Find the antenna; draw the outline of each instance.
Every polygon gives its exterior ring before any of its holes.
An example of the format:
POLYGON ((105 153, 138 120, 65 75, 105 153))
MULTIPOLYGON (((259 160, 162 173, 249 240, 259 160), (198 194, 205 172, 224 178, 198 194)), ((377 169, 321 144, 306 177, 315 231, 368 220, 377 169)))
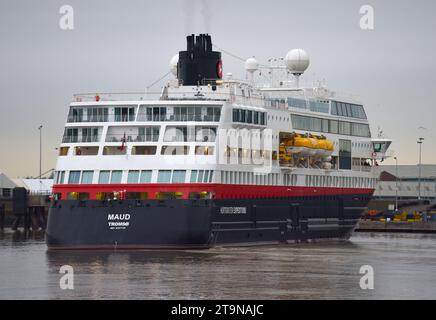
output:
POLYGON ((292 49, 294 50, 289 51, 286 56, 285 58, 286 66, 290 73, 294 74, 296 87, 297 89, 299 86, 299 79, 301 75, 305 72, 308 67, 310 63, 310 60, 308 54, 302 49, 292 49))
POLYGON ((254 57, 250 57, 252 58, 248 58, 245 62, 245 67, 246 71, 249 75, 249 82, 252 83, 254 82, 254 71, 255 73, 258 69, 259 65, 257 61, 254 57))

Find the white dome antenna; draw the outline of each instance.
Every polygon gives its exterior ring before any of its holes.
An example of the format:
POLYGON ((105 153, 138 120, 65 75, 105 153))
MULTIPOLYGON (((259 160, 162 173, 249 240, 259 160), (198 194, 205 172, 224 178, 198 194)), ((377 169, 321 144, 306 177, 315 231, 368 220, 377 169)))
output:
POLYGON ((169 64, 170 70, 173 75, 177 77, 177 67, 179 58, 179 54, 175 54, 171 59, 169 64))
POLYGON ((296 84, 297 89, 299 85, 299 77, 305 72, 308 67, 310 63, 310 60, 308 54, 302 49, 294 49, 290 51, 286 55, 285 59, 286 67, 290 73, 291 73, 295 76, 296 84))
POLYGON ((245 62, 245 67, 246 73, 247 71, 250 76, 249 77, 250 82, 253 82, 254 80, 254 72, 258 71, 259 65, 257 61, 254 57, 250 57, 252 58, 248 58, 245 62))

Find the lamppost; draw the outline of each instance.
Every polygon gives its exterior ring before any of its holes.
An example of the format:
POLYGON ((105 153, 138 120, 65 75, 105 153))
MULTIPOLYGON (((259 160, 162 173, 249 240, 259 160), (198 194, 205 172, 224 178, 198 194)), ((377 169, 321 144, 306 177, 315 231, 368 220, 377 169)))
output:
POLYGON ((38 128, 39 132, 40 146, 39 154, 39 179, 41 179, 42 171, 42 130, 43 126, 41 124, 38 128))
POLYGON ((396 162, 395 166, 396 178, 396 187, 395 204, 395 212, 398 212, 398 158, 396 157, 394 157, 395 162, 396 162))
POLYGON ((421 169, 422 151, 422 144, 424 140, 424 138, 420 137, 417 142, 419 146, 419 165, 418 182, 418 200, 421 200, 421 169))

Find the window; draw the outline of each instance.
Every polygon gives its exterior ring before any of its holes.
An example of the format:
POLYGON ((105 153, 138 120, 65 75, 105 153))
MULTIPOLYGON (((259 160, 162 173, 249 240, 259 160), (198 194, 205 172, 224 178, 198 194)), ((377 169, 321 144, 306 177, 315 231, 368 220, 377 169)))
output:
POLYGON ((198 171, 196 170, 191 170, 191 174, 190 181, 192 183, 196 183, 197 181, 197 177, 198 171))
POLYGON ((287 101, 289 107, 293 107, 297 108, 306 109, 307 107, 306 100, 289 97, 288 96, 287 101))
POLYGON ((221 107, 217 106, 174 106, 156 107, 158 106, 151 107, 141 106, 141 110, 138 116, 138 121, 209 121, 218 122, 220 119, 221 111, 221 107))
POLYGON ((201 183, 203 181, 204 171, 205 170, 199 170, 198 177, 197 181, 201 183))
POLYGON ((366 137, 371 137, 369 126, 368 124, 352 123, 351 130, 351 134, 355 136, 366 137))
POLYGON ((337 134, 339 132, 338 121, 336 120, 330 120, 329 123, 329 132, 332 133, 337 134))
POLYGON ((194 133, 195 127, 167 127, 164 136, 164 141, 167 142, 182 142, 193 141, 195 136, 194 133))
POLYGON ((69 147, 60 147, 59 150, 59 156, 66 156, 68 155, 69 147))
POLYGON ((81 131, 82 135, 81 140, 81 142, 98 142, 98 132, 99 132, 98 128, 94 128, 96 127, 92 128, 82 128, 81 131))
POLYGON ((337 105, 336 101, 331 101, 331 114, 334 115, 338 115, 337 105))
POLYGON ((210 146, 196 146, 195 149, 195 155, 213 155, 214 153, 214 147, 210 146))
POLYGON ((81 172, 79 171, 70 171, 68 181, 69 184, 79 184, 80 180, 80 176, 81 172))
POLYGON ((351 140, 347 140, 339 139, 339 169, 345 169, 350 170, 351 168, 351 140))
POLYGON ((166 145, 162 146, 161 153, 163 155, 187 155, 189 152, 189 146, 173 146, 166 145))
POLYGON ((64 182, 65 175, 65 171, 61 171, 59 176, 58 179, 59 179, 58 182, 59 184, 63 184, 64 182))
POLYGON ((233 122, 239 122, 239 114, 238 109, 233 109, 232 114, 232 118, 233 122))
POLYGON ((159 138, 159 127, 139 127, 138 130, 138 135, 136 139, 137 142, 146 142, 144 141, 151 142, 157 142, 159 138))
POLYGON ((65 143, 74 143, 78 142, 78 129, 76 128, 65 128, 63 140, 62 142, 65 143))
POLYGON ((363 106, 361 105, 346 103, 334 101, 331 101, 331 113, 332 115, 336 115, 361 119, 367 119, 363 106))
POLYGON ((216 138, 216 128, 206 127, 196 127, 195 130, 196 134, 195 138, 197 142, 215 142, 216 138))
POLYGON ((71 107, 69 113, 68 118, 68 122, 82 122, 83 120, 83 108, 79 107, 71 107))
POLYGON ((252 110, 239 109, 235 108, 232 112, 232 118, 233 122, 238 122, 242 123, 266 125, 265 118, 265 112, 252 111, 252 110))
POLYGON ((4 188, 2 191, 3 198, 4 197, 10 197, 11 195, 11 189, 7 188, 4 188))
POLYGON ((265 114, 266 113, 262 112, 260 114, 260 124, 262 125, 266 125, 266 119, 265 114))
POLYGON ((132 155, 155 155, 156 153, 157 147, 155 146, 133 146, 132 149, 132 155))
POLYGON ((111 179, 111 184, 120 184, 121 182, 122 175, 122 171, 120 170, 114 170, 113 172, 112 170, 111 179))
POLYGON ((84 184, 92 184, 93 176, 94 171, 84 171, 82 172, 82 176, 81 183, 84 184))
POLYGON ((172 179, 172 183, 184 183, 185 181, 186 174, 186 170, 174 170, 173 172, 172 179))
POLYGON ((255 124, 259 124, 259 112, 255 111, 254 114, 253 123, 255 124))
POLYGON ((127 183, 132 184, 137 184, 139 179, 139 175, 140 171, 138 170, 129 170, 128 174, 127 183))
POLYGON ((310 109, 311 111, 316 112, 328 113, 329 111, 329 103, 311 100, 309 101, 310 109))
POLYGON ((115 121, 118 122, 134 121, 135 119, 135 107, 117 107, 113 110, 115 110, 115 121))
POLYGON ((339 121, 339 134, 347 135, 351 135, 351 123, 349 122, 339 121))
POLYGON ((171 181, 171 170, 159 170, 158 172, 158 176, 157 183, 170 183, 171 181))
POLYGON ((141 173, 140 179, 140 183, 151 183, 152 174, 152 170, 142 170, 141 173))
POLYGON ((253 111, 249 110, 247 112, 247 123, 252 123, 253 121, 253 111))
POLYGON ((100 171, 99 176, 99 184, 107 184, 109 183, 110 171, 106 170, 102 170, 104 171, 100 171))
POLYGON ((74 153, 76 156, 80 156, 97 155, 98 153, 99 147, 85 147, 81 146, 83 147, 75 147, 74 149, 74 153))
POLYGON ((88 107, 87 110, 87 121, 90 122, 107 122, 108 120, 108 108, 102 108, 100 107, 96 108, 92 107, 88 107))
POLYGON ((127 152, 127 146, 126 148, 125 144, 123 148, 121 148, 121 144, 120 146, 107 146, 103 147, 103 155, 125 155, 127 152))

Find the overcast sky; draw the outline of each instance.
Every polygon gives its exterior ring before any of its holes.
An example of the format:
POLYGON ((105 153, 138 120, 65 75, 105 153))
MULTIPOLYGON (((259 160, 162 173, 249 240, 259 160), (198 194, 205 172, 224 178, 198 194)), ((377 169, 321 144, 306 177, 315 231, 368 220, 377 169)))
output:
MULTIPOLYGON (((60 143, 72 94, 83 92, 128 92, 143 91, 145 87, 167 72, 170 58, 185 47, 185 36, 189 33, 210 32, 214 44, 241 57, 255 56, 262 63, 270 57, 280 57, 293 48, 304 48, 311 57, 311 65, 303 78, 307 80, 324 79, 330 88, 357 95, 365 105, 374 136, 379 125, 388 137, 394 140, 392 147, 401 163, 416 164, 418 160, 417 138, 422 135, 426 139, 423 146, 423 163, 436 163, 436 105, 434 95, 436 88, 436 36, 436 1, 386 0, 381 1, 353 0, 283 1, 233 0, 205 1, 88 0, 0 0, 0 171, 14 177, 37 175, 39 170, 39 146, 38 125, 43 124, 43 171, 54 168, 56 161, 56 149, 60 143), (375 29, 370 31, 359 29, 360 7, 366 4, 372 5, 375 12, 375 29), (74 8, 74 30, 63 30, 59 27, 60 7, 67 4, 74 8)), ((243 63, 223 53, 224 73, 231 72, 236 76, 244 77, 243 63)))

